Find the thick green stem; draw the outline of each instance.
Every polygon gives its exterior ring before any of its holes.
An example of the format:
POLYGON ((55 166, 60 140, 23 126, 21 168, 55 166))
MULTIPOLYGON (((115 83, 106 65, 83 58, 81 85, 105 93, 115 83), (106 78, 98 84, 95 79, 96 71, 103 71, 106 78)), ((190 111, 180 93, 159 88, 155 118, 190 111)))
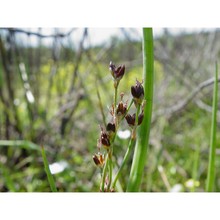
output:
POLYGON ((206 190, 208 192, 212 192, 214 187, 215 173, 215 163, 216 145, 216 135, 217 121, 217 117, 218 99, 218 66, 216 62, 216 69, 214 86, 213 93, 213 98, 212 115, 211 134, 210 143, 209 162, 208 172, 206 190))
POLYGON ((153 35, 152 28, 143 28, 143 70, 144 84, 145 94, 146 106, 144 112, 144 118, 142 123, 138 130, 137 140, 136 143, 130 175, 128 184, 127 191, 132 192, 139 191, 140 186, 145 163, 146 163, 147 149, 148 149, 149 139, 151 120, 152 111, 153 97, 153 84, 154 70, 153 39, 153 35))

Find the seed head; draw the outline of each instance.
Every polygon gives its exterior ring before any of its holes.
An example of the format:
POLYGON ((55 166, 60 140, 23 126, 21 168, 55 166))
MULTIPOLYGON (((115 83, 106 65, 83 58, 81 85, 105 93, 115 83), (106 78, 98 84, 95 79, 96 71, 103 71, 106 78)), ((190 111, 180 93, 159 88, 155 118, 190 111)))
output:
MULTIPOLYGON (((129 126, 133 127, 135 124, 136 114, 134 113, 133 115, 127 114, 125 118, 129 126)), ((138 125, 140 125, 142 123, 144 116, 143 110, 141 114, 139 114, 138 119, 138 125)))
POLYGON ((102 167, 104 164, 104 155, 103 155, 99 153, 97 154, 96 154, 93 156, 93 160, 96 165, 100 167, 102 167))
POLYGON ((127 114, 125 118, 129 126, 133 127, 135 124, 135 112, 133 115, 129 114, 127 114))
POLYGON ((109 140, 112 140, 113 136, 114 137, 116 129, 115 123, 108 123, 106 127, 106 130, 108 134, 109 138, 109 140))
POLYGON ((100 139, 103 146, 107 148, 110 146, 110 138, 107 132, 104 131, 102 127, 101 129, 101 135, 100 139))
POLYGON ((116 112, 117 115, 120 116, 125 114, 127 110, 127 106, 126 102, 125 104, 121 101, 120 101, 117 107, 116 112))
POLYGON ((136 85, 131 87, 131 93, 133 97, 135 104, 141 104, 144 97, 144 89, 141 83, 137 80, 136 81, 136 85))
POLYGON ((108 123, 106 127, 106 129, 108 132, 112 132, 115 133, 115 124, 113 123, 108 123))
POLYGON ((115 82, 115 86, 118 86, 119 81, 121 80, 124 75, 125 71, 125 65, 121 65, 118 67, 115 66, 112 61, 111 61, 109 65, 109 69, 111 73, 111 74, 113 77, 115 82))

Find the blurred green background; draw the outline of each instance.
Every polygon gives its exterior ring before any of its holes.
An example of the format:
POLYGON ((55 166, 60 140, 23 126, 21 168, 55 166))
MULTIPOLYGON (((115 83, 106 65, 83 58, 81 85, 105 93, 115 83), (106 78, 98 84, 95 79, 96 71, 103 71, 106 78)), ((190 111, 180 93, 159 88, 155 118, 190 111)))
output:
MULTIPOLYGON (((134 84, 136 79, 142 80, 142 37, 140 29, 124 28, 111 30, 105 29, 76 28, 68 29, 40 29, 1 28, 0 33, 0 192, 49 192, 50 188, 44 168, 39 145, 44 145, 58 191, 63 192, 99 192, 100 171, 95 165, 92 159, 93 154, 97 152, 96 144, 100 130, 99 125, 103 125, 97 92, 99 91, 105 115, 109 115, 108 107, 113 104, 113 85, 108 68, 109 62, 113 61, 116 65, 125 64, 126 68, 126 73, 120 84, 120 91, 125 93, 124 100, 130 99, 130 87, 134 84)), ((215 70, 215 62, 219 60, 220 54, 220 31, 216 29, 204 29, 154 29, 155 35, 154 43, 155 51, 155 77, 153 115, 150 143, 141 189, 145 192, 190 191, 204 191, 207 175, 211 121, 211 111, 213 86, 212 81, 215 70)), ((116 160, 120 163, 125 153, 128 140, 118 135, 115 150, 116 160)), ((220 109, 218 115, 218 124, 216 160, 216 167, 220 167, 220 139, 219 135, 220 119, 220 109)), ((119 181, 123 190, 128 177, 131 161, 128 162, 119 181)), ((216 176, 215 191, 220 191, 220 169, 216 168, 216 176)), ((122 124, 122 131, 129 129, 126 124, 122 124)))

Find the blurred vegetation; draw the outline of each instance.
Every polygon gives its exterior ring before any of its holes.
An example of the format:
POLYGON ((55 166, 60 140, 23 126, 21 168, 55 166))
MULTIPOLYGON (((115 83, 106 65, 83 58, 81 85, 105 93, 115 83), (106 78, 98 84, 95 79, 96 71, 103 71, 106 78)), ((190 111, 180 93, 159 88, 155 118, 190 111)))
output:
MULTIPOLYGON (((103 124, 97 93, 98 88, 106 116, 108 112, 108 107, 113 103, 111 74, 109 74, 108 65, 111 60, 117 64, 125 64, 126 72, 121 84, 121 92, 125 93, 124 100, 129 99, 130 93, 130 86, 134 84, 136 78, 141 80, 142 72, 142 53, 141 36, 132 29, 122 29, 123 38, 115 36, 98 45, 90 45, 90 29, 80 29, 81 37, 77 40, 73 39, 78 29, 72 29, 65 33, 60 34, 59 30, 51 29, 52 35, 42 35, 42 28, 34 32, 18 29, 0 29, 0 191, 23 192, 48 192, 50 188, 44 168, 43 160, 41 155, 40 146, 44 146, 50 164, 58 163, 66 165, 62 171, 53 175, 59 192, 95 192, 99 190, 100 171, 95 166, 91 157, 96 151, 96 143, 99 136, 99 125, 103 124), (136 40, 131 36, 137 35, 136 40)), ((152 127, 150 141, 150 147, 141 189, 143 191, 204 191, 207 177, 208 160, 211 120, 213 81, 200 88, 200 84, 214 77, 215 70, 215 61, 219 61, 220 53, 220 32, 216 28, 207 32, 171 34, 168 28, 163 33, 155 38, 155 84, 152 127), (198 88, 197 93, 193 93, 198 88), (191 94, 192 98, 188 99, 191 94)), ((115 149, 118 163, 122 160, 128 141, 117 137, 115 149)), ((218 110, 217 144, 216 157, 216 167, 220 167, 220 138, 219 134, 220 120, 220 110, 218 110)), ((215 191, 220 191, 220 169, 216 169, 216 176, 215 191)), ((122 175, 120 183, 123 190, 128 175, 122 175)), ((124 174, 130 169, 131 161, 124 170, 124 174)), ((129 129, 125 124, 123 129, 129 129)))

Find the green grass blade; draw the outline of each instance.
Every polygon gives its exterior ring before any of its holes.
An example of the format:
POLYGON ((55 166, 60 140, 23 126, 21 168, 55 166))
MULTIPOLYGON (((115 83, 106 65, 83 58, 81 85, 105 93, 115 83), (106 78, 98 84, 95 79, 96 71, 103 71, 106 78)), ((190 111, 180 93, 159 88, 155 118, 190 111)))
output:
POLYGON ((5 146, 9 146, 16 147, 18 146, 25 149, 35 150, 40 151, 40 147, 32 142, 24 140, 0 140, 0 147, 5 146))
POLYGON ((50 187, 52 191, 53 192, 57 192, 57 190, 55 184, 54 179, 50 171, 48 162, 45 151, 43 146, 42 145, 41 149, 43 160, 45 169, 47 176, 50 186, 50 187))
POLYGON ((144 84, 145 94, 146 106, 144 112, 144 119, 141 125, 138 130, 137 142, 136 143, 130 175, 128 184, 127 191, 132 192, 139 191, 140 186, 143 172, 146 160, 149 138, 151 122, 152 110, 153 98, 154 64, 153 40, 153 33, 152 28, 143 28, 143 72, 144 84))
POLYGON ((208 172, 206 190, 208 192, 212 192, 214 188, 215 172, 215 164, 216 146, 216 135, 217 121, 217 117, 218 99, 218 66, 216 62, 216 69, 214 86, 213 95, 212 117, 211 132, 210 144, 209 161, 208 172))

